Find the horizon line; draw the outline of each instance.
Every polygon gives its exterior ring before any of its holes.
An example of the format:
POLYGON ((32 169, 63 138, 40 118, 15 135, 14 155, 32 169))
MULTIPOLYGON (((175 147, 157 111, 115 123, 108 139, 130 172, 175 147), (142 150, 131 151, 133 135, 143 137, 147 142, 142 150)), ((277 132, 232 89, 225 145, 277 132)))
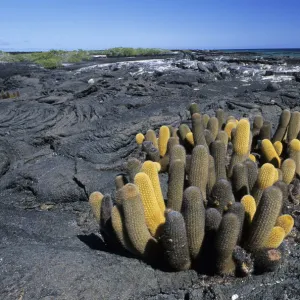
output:
POLYGON ((139 48, 144 49, 157 49, 173 51, 182 51, 187 50, 194 51, 192 50, 199 51, 243 51, 264 50, 300 50, 300 47, 293 47, 283 48, 279 47, 269 48, 171 48, 149 47, 129 47, 115 46, 117 47, 113 47, 101 49, 89 49, 79 48, 75 49, 53 48, 47 48, 49 49, 41 48, 26 48, 18 49, 14 48, 0 49, 0 52, 45 52, 53 50, 72 51, 82 50, 87 51, 104 51, 109 49, 118 48, 131 48, 135 49, 139 48))

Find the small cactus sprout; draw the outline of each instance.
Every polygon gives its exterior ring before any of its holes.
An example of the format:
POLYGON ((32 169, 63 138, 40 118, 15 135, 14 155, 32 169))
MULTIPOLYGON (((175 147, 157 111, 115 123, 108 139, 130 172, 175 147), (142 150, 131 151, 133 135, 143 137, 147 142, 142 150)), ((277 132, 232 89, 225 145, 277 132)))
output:
POLYGON ((101 205, 104 195, 101 193, 97 191, 96 191, 92 193, 91 193, 89 197, 89 203, 91 207, 92 211, 93 214, 98 224, 100 225, 100 217, 101 205))
POLYGON ((284 229, 285 233, 285 237, 290 233, 293 228, 294 224, 294 220, 293 217, 287 214, 283 215, 282 215, 277 218, 275 226, 279 226, 284 229))
POLYGON ((138 145, 142 145, 142 144, 145 139, 144 135, 142 133, 138 133, 136 136, 136 142, 138 145))

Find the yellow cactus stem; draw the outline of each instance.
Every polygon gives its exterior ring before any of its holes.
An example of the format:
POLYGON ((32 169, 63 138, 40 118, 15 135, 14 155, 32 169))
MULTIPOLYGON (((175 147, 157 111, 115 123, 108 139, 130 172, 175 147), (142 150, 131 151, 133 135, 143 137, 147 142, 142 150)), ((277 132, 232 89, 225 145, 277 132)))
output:
POLYGON ((190 144, 193 146, 194 146, 194 140, 193 133, 192 132, 188 132, 186 135, 185 139, 186 137, 186 139, 189 143, 190 144))
POLYGON ((263 139, 261 145, 261 150, 267 162, 271 163, 276 167, 280 167, 280 164, 281 162, 276 150, 275 149, 272 143, 269 139, 263 139))
POLYGON ((143 142, 145 138, 145 137, 142 133, 138 133, 136 136, 136 143, 139 145, 141 145, 143 142))
POLYGON ((259 170, 258 177, 256 182, 251 192, 252 195, 256 201, 257 206, 258 205, 262 196, 264 190, 269 187, 273 185, 275 180, 277 176, 274 174, 276 173, 278 174, 275 167, 271 164, 270 163, 266 163, 262 165, 262 166, 259 170))
POLYGON ((282 215, 277 218, 275 226, 279 226, 284 229, 285 233, 285 237, 290 233, 293 228, 294 224, 294 220, 292 216, 287 214, 283 214, 285 215, 282 215))
POLYGON ((281 167, 282 174, 283 180, 286 184, 290 184, 293 179, 295 175, 296 169, 296 164, 294 160, 290 158, 289 158, 285 160, 284 160, 281 167))
POLYGON ((155 237, 159 236, 160 232, 161 226, 165 222, 165 218, 157 201, 152 183, 148 175, 144 171, 136 174, 134 181, 135 185, 138 187, 141 198, 143 204, 146 222, 148 228, 151 234, 155 237))
POLYGON ((259 188, 264 189, 273 185, 275 177, 276 170, 274 166, 273 165, 269 163, 265 163, 265 165, 264 163, 259 171, 258 178, 258 180, 259 188))
POLYGON ((241 119, 238 123, 236 127, 236 132, 233 145, 234 152, 239 155, 246 155, 249 151, 250 128, 250 124, 248 119, 241 119))
POLYGON ((283 228, 279 226, 274 226, 272 230, 268 239, 268 240, 265 245, 266 248, 275 249, 279 247, 284 239, 285 235, 285 232, 283 228))
POLYGON ((276 141, 273 145, 274 148, 277 153, 277 154, 279 157, 282 153, 283 149, 283 145, 281 141, 276 141))
POLYGON ((249 154, 249 159, 253 161, 254 162, 256 162, 256 158, 253 154, 249 154))
POLYGON ((161 170, 161 166, 159 162, 154 162, 154 163, 156 167, 158 172, 162 171, 161 170))
POLYGON ((161 157, 164 157, 167 151, 167 147, 168 141, 170 137, 170 132, 169 127, 165 126, 161 126, 159 131, 158 146, 158 147, 160 154, 161 157))
POLYGON ((96 191, 92 193, 91 193, 89 197, 89 203, 91 207, 92 211, 93 214, 98 223, 100 222, 100 215, 101 205, 104 195, 100 192, 96 191))
POLYGON ((249 223, 251 223, 255 214, 256 210, 256 203, 254 198, 250 195, 246 195, 241 199, 241 203, 244 207, 245 211, 245 215, 247 218, 249 223))
POLYGON ((142 166, 141 171, 147 174, 149 177, 153 186, 157 202, 160 208, 162 213, 164 214, 165 208, 165 203, 163 197, 159 179, 157 167, 154 162, 150 161, 145 161, 142 166))
POLYGON ((227 134, 230 141, 232 137, 231 138, 231 133, 234 128, 236 128, 237 124, 235 121, 236 120, 229 120, 226 125, 224 129, 224 130, 227 134))

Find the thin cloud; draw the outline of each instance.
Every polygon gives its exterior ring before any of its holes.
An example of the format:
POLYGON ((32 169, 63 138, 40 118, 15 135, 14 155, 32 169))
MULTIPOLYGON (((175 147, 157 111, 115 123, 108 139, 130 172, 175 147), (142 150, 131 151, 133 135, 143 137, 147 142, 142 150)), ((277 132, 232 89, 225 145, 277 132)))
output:
POLYGON ((0 39, 0 46, 8 46, 11 44, 8 42, 0 39))

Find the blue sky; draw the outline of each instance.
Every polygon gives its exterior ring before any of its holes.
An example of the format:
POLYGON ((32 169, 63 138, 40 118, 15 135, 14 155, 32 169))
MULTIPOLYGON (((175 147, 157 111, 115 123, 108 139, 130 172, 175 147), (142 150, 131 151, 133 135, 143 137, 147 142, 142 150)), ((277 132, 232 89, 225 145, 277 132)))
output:
POLYGON ((120 46, 129 47, 153 47, 169 49, 179 48, 184 49, 225 49, 248 48, 300 48, 300 0, 171 0, 73 0, 12 0, 1 3, 0 34, 0 50, 26 50, 33 49, 37 50, 60 49, 103 49, 120 46))

